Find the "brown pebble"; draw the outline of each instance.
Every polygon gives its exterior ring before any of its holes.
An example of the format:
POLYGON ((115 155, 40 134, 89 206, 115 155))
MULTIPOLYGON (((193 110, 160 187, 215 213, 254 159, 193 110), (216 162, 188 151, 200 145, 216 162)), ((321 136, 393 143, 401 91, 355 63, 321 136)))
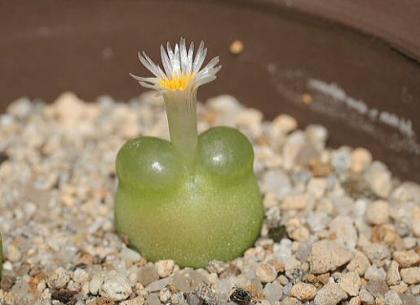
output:
POLYGON ((273 259, 267 262, 269 263, 269 264, 273 266, 277 273, 280 273, 285 271, 285 266, 284 262, 281 261, 277 259, 273 259))
POLYGON ((85 252, 81 252, 78 256, 74 263, 77 266, 89 266, 93 264, 95 260, 94 256, 93 256, 90 254, 85 252))
POLYGON ((314 158, 316 159, 312 159, 309 163, 309 169, 315 178, 316 177, 324 177, 328 176, 331 172, 331 168, 329 164, 326 163, 321 161, 319 158, 314 158))
POLYGON ((232 276, 236 276, 240 274, 241 272, 241 271, 237 266, 233 264, 229 264, 227 268, 222 271, 219 276, 220 279, 227 278, 232 276))
POLYGON ((247 291, 240 288, 236 288, 231 294, 229 298, 231 301, 239 305, 247 305, 251 302, 252 298, 251 294, 247 291))
POLYGON ((310 300, 314 298, 317 290, 315 286, 310 284, 299 282, 292 287, 290 292, 291 296, 292 296, 302 301, 306 301, 310 300))
POLYGON ((254 300, 258 300, 263 298, 263 294, 261 290, 253 283, 252 283, 246 287, 245 286, 245 290, 249 292, 254 300))
POLYGON ((42 272, 39 272, 34 275, 34 276, 30 278, 29 283, 30 287, 35 290, 37 286, 41 281, 46 279, 46 275, 42 272))
POLYGON ((65 304, 73 304, 76 302, 72 302, 73 300, 75 301, 75 296, 76 296, 78 292, 65 289, 59 289, 61 290, 57 290, 53 291, 51 297, 53 300, 57 300, 65 304))
POLYGON ((15 283, 16 282, 16 278, 14 276, 3 274, 1 278, 0 287, 2 290, 7 291, 11 289, 15 283))
POLYGON ((308 105, 312 103, 313 102, 313 98, 311 94, 307 93, 304 93, 302 96, 302 101, 306 104, 308 105))
POLYGON ((317 276, 317 280, 323 284, 324 284, 324 285, 328 283, 330 275, 329 273, 323 273, 325 274, 321 274, 317 276))
POLYGON ((115 302, 112 300, 108 298, 102 297, 100 297, 95 299, 91 302, 87 303, 87 305, 115 305, 115 302))
POLYGON ((229 49, 231 53, 231 54, 238 55, 244 51, 244 45, 242 41, 240 40, 234 40, 230 45, 229 49))

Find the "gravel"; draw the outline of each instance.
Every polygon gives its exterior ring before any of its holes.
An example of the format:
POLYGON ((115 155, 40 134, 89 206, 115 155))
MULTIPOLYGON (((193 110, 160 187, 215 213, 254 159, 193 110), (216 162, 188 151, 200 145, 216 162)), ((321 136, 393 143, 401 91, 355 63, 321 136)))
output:
POLYGON ((272 121, 266 121, 258 110, 244 107, 234 97, 225 95, 212 98, 199 106, 199 131, 215 125, 237 126, 255 145, 255 171, 263 193, 266 217, 258 240, 244 255, 230 262, 213 261, 204 269, 179 268, 172 260, 149 262, 137 252, 127 247, 125 240, 116 234, 113 223, 113 200, 117 182, 114 167, 116 153, 125 141, 138 135, 148 135, 169 138, 162 100, 148 93, 124 103, 118 103, 108 96, 99 97, 94 103, 85 103, 71 93, 65 93, 48 105, 22 98, 13 103, 0 118, 0 230, 3 234, 4 252, 3 275, 0 285, 0 303, 8 305, 114 305, 163 305, 238 304, 283 305, 376 304, 395 305, 420 303, 420 187, 417 183, 400 181, 365 148, 341 147, 333 150, 327 146, 328 130, 318 124, 299 129, 297 121, 289 115, 281 114, 272 121))

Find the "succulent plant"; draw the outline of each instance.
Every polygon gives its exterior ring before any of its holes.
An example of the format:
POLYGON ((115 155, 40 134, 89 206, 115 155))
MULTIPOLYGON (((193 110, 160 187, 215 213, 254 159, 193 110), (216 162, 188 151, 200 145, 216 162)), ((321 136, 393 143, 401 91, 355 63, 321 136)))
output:
POLYGON ((140 55, 140 61, 156 76, 151 78, 135 77, 144 87, 155 89, 164 98, 170 133, 170 142, 159 138, 143 136, 129 141, 120 149, 116 162, 117 175, 119 179, 115 208, 116 225, 118 232, 127 236, 130 244, 149 260, 173 259, 179 266, 202 267, 212 260, 230 260, 240 255, 254 243, 261 229, 263 214, 261 195, 253 169, 253 148, 247 137, 233 127, 213 127, 198 136, 197 129, 196 99, 198 87, 215 79, 220 67, 218 57, 214 58, 202 69, 207 50, 201 42, 194 58, 194 47, 192 42, 188 50, 183 38, 176 46, 173 51, 168 42, 167 49, 160 47, 164 71, 145 54, 140 55))

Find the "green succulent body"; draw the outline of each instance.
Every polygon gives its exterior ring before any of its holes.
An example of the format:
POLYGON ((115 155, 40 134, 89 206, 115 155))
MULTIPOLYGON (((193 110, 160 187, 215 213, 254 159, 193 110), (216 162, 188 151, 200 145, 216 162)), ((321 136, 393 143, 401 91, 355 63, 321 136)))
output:
POLYGON ((253 172, 253 150, 251 144, 245 136, 235 129, 226 127, 215 127, 201 134, 198 138, 196 154, 191 166, 191 159, 187 163, 169 141, 151 137, 140 137, 126 143, 117 155, 117 172, 119 183, 116 199, 115 214, 117 230, 128 237, 129 243, 149 260, 173 259, 179 266, 202 267, 212 260, 230 260, 240 255, 255 242, 262 226, 263 212, 261 196, 256 178, 253 172))

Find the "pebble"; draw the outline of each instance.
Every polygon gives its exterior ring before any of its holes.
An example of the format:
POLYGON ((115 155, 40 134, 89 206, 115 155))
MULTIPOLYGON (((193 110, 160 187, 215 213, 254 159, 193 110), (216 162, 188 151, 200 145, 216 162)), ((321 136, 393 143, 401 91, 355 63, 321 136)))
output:
POLYGON ((314 304, 317 305, 335 305, 339 303, 341 301, 347 298, 347 296, 345 292, 340 288, 338 284, 334 283, 328 283, 319 290, 316 295, 314 300, 314 304))
POLYGON ((232 54, 237 55, 238 55, 244 51, 244 45, 242 41, 240 40, 235 40, 230 44, 229 49, 229 50, 232 54))
POLYGON ((337 150, 333 151, 331 155, 331 164, 336 171, 340 173, 340 172, 344 172, 350 169, 352 163, 351 154, 350 148, 346 147, 342 147, 337 150))
POLYGON ((370 152, 366 149, 364 148, 357 148, 352 151, 351 156, 351 170, 354 172, 358 173, 363 172, 372 161, 372 156, 370 152))
POLYGON ((402 268, 409 267, 416 264, 420 261, 420 255, 413 250, 409 250, 411 251, 396 251, 393 253, 393 257, 395 261, 397 261, 402 268))
POLYGON ((298 194, 294 195, 287 195, 283 200, 281 204, 281 209, 286 210, 302 210, 306 208, 309 204, 311 200, 310 196, 306 194, 298 194))
POLYGON ((264 208, 268 209, 271 208, 276 207, 278 204, 278 202, 275 194, 271 192, 269 192, 265 194, 263 201, 264 208))
MULTIPOLYGON (((168 303, 177 304, 185 304, 185 299, 182 293, 173 293, 171 297, 171 301, 168 303)), ((149 302, 146 302, 150 305, 159 305, 156 301, 152 303, 154 304, 150 304, 149 302)), ((153 301, 153 300, 154 299, 150 300, 153 301)))
POLYGON ((310 212, 307 217, 306 221, 309 227, 313 233, 316 233, 324 230, 330 221, 330 218, 324 213, 315 212, 310 212))
POLYGON ((286 170, 290 170, 294 167, 299 165, 304 166, 308 164, 311 160, 316 158, 320 153, 312 143, 308 141, 303 132, 299 131, 295 131, 288 137, 284 145, 283 150, 283 165, 286 170))
POLYGON ((172 283, 172 278, 168 277, 161 279, 153 282, 146 286, 147 290, 153 292, 159 291, 168 285, 172 283))
POLYGON ((89 290, 91 294, 96 295, 98 294, 99 290, 101 287, 104 280, 103 276, 99 274, 94 274, 92 277, 92 278, 89 283, 89 290))
POLYGON ((324 178, 311 178, 307 186, 307 190, 309 194, 310 194, 317 199, 319 199, 323 197, 327 188, 327 180, 324 178))
POLYGON ((174 268, 175 264, 173 260, 161 260, 155 263, 158 275, 162 278, 167 277, 171 274, 174 268))
POLYGON ((22 97, 11 103, 7 109, 7 112, 20 119, 24 119, 29 116, 31 112, 32 112, 34 107, 30 100, 26 97, 22 97))
POLYGON ((369 292, 376 298, 380 297, 384 297, 385 293, 389 290, 388 286, 387 286, 385 281, 381 280, 371 280, 367 283, 366 287, 369 292))
MULTIPOLYGON (((147 305, 161 305, 160 298, 159 300, 159 295, 155 293, 151 294, 147 297, 146 302, 147 305)), ((179 304, 181 302, 174 302, 175 304, 179 304)), ((183 298, 182 299, 183 301, 183 298)))
POLYGON ((269 283, 275 280, 277 276, 277 272, 275 268, 271 265, 266 263, 265 263, 258 265, 258 267, 256 269, 256 275, 260 281, 264 282, 265 283, 269 283))
POLYGON ((290 295, 302 301, 307 301, 311 300, 315 297, 316 293, 317 290, 315 286, 311 284, 300 282, 292 286, 290 293, 290 295))
POLYGON ((162 303, 164 303, 168 302, 171 298, 172 293, 171 292, 168 288, 162 288, 159 293, 159 298, 162 303))
POLYGON ((274 283, 270 283, 266 284, 263 290, 264 295, 269 302, 273 304, 278 301, 279 301, 282 296, 282 289, 281 285, 277 282, 272 282, 274 283))
POLYGON ((400 273, 403 281, 408 284, 416 284, 420 283, 420 267, 411 267, 409 268, 405 268, 400 270, 400 273))
POLYGON ((376 195, 380 197, 385 198, 389 195, 392 189, 391 176, 390 172, 384 164, 378 161, 374 161, 366 170, 364 176, 366 180, 369 184, 376 195))
POLYGON ((380 200, 378 200, 368 205, 366 212, 366 218, 368 222, 372 224, 377 225, 383 224, 389 221, 389 206, 387 202, 380 200))
POLYGON ((288 176, 284 171, 280 170, 269 170, 263 175, 262 182, 262 190, 265 192, 270 192, 276 195, 278 199, 283 199, 291 190, 291 185, 290 180, 288 176))
POLYGON ((420 220, 418 219, 413 223, 412 228, 412 230, 415 237, 420 238, 420 220))
POLYGON ((399 264, 395 261, 391 261, 387 271, 386 280, 388 284, 388 285, 393 286, 391 285, 396 285, 401 281, 401 277, 399 271, 399 264))
POLYGON ((342 275, 338 282, 339 287, 342 289, 348 294, 351 296, 357 296, 359 292, 361 285, 361 280, 357 272, 349 272, 342 275))
POLYGON ((122 258, 128 261, 132 261, 133 262, 137 261, 141 259, 141 255, 137 252, 129 248, 124 248, 121 250, 121 254, 122 258))
POLYGON ((113 274, 106 278, 101 286, 100 291, 100 295, 104 297, 110 298, 112 300, 116 301, 120 301, 124 300, 128 298, 132 292, 131 286, 129 280, 125 277, 120 274, 113 274))
POLYGON ((119 305, 143 305, 145 302, 144 298, 142 296, 138 296, 138 297, 128 300, 120 302, 119 305))
POLYGON ((384 260, 390 257, 390 252, 389 248, 385 245, 377 243, 373 243, 368 245, 364 248, 364 249, 367 256, 371 262, 380 265, 382 260, 384 260))
POLYGON ((297 250, 296 251, 295 257, 300 261, 303 262, 308 262, 310 257, 310 254, 312 246, 312 242, 308 241, 304 241, 306 242, 300 242, 297 250))
POLYGON ((417 184, 412 182, 403 182, 402 184, 395 188, 395 189, 390 196, 390 198, 393 202, 402 203, 408 203, 410 202, 418 204, 420 203, 420 185, 417 184))
POLYGON ((338 216, 331 221, 329 226, 331 231, 336 238, 336 242, 341 244, 351 250, 355 249, 357 243, 358 235, 356 230, 353 224, 353 220, 348 216, 338 216))
POLYGON ((208 108, 211 110, 216 111, 220 113, 233 113, 239 110, 240 110, 241 106, 236 98, 230 95, 224 94, 226 95, 221 95, 214 97, 208 99, 206 103, 208 108))
POLYGON ((417 242, 416 238, 412 237, 405 237, 403 240, 405 250, 406 249, 412 249, 416 246, 417 242))
POLYGON ((282 114, 278 116, 273 120, 273 124, 285 132, 283 133, 288 133, 294 131, 297 127, 297 122, 294 118, 289 115, 285 114, 282 114))
POLYGON ((398 293, 394 292, 396 291, 390 290, 385 295, 384 302, 385 300, 385 305, 403 305, 402 301, 398 294, 398 293))
POLYGON ((417 305, 419 304, 418 299, 418 295, 417 297, 407 294, 400 294, 400 297, 404 305, 417 305))
POLYGON ((9 244, 7 248, 7 259, 12 262, 18 262, 22 257, 22 255, 19 249, 12 244, 9 244))
POLYGON ((172 283, 172 285, 178 289, 179 290, 185 292, 191 292, 198 288, 202 283, 207 282, 207 280, 205 276, 201 273, 189 268, 187 268, 182 271, 176 271, 173 276, 172 283))
POLYGON ((361 289, 360 293, 359 294, 360 300, 363 302, 361 303, 372 305, 370 304, 374 304, 374 298, 371 293, 370 293, 365 289, 361 289))
POLYGON ((333 241, 327 240, 323 240, 317 242, 312 245, 310 261, 311 271, 316 274, 326 273, 326 272, 335 270, 337 268, 345 264, 351 260, 353 256, 346 248, 339 244, 333 241))
POLYGON ((420 285, 413 285, 415 286, 411 286, 410 289, 411 293, 414 295, 420 295, 420 285))
POLYGON ((385 280, 386 278, 386 274, 383 268, 379 268, 375 266, 369 266, 369 267, 366 271, 365 276, 364 274, 365 279, 370 280, 385 280))
POLYGON ((146 286, 151 283, 158 280, 159 279, 159 275, 154 264, 148 264, 142 267, 141 267, 138 273, 138 281, 144 286, 146 286))
POLYGON ((358 296, 356 297, 354 297, 349 300, 349 305, 360 305, 362 304, 361 301, 360 297, 358 296))
POLYGON ((89 280, 89 275, 84 269, 78 268, 74 271, 74 272, 72 277, 75 282, 80 283, 84 283, 89 280))
POLYGON ((306 135, 309 140, 317 147, 317 149, 321 150, 325 148, 325 144, 327 140, 328 136, 328 131, 324 126, 320 125, 309 125, 305 130, 306 135))
POLYGON ((70 278, 70 274, 68 271, 61 267, 60 267, 54 271, 47 279, 47 283, 49 287, 57 289, 65 287, 68 282, 69 282, 70 278))

